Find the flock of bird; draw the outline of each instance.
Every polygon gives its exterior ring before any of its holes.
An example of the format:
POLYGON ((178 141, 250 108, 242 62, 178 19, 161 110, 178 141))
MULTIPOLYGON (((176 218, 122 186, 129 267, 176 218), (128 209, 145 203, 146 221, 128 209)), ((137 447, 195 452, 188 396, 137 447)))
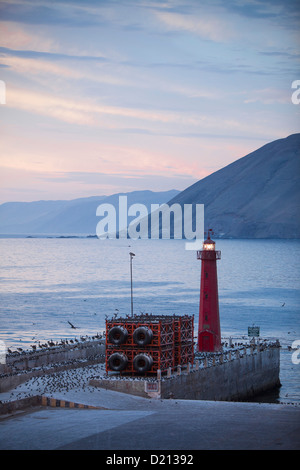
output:
MULTIPOLYGON (((99 379, 100 377, 107 378, 105 370, 105 363, 85 366, 77 368, 73 368, 62 371, 49 374, 45 373, 41 375, 32 377, 17 387, 6 395, 4 400, 0 401, 1 404, 13 400, 18 400, 36 395, 45 396, 52 396, 56 398, 74 401, 81 402, 83 395, 85 400, 89 394, 97 395, 102 389, 88 384, 91 379, 99 379)), ((144 380, 144 377, 126 377, 118 376, 112 378, 120 380, 144 380)), ((147 378, 148 381, 156 380, 155 376, 154 378, 147 378)), ((46 369, 42 369, 46 372, 46 369)))
POLYGON ((36 395, 46 395, 50 396, 54 394, 57 399, 58 394, 64 396, 69 393, 79 394, 80 392, 85 391, 92 393, 96 390, 101 390, 88 385, 89 379, 95 376, 95 374, 102 375, 105 369, 105 363, 100 363, 102 364, 91 365, 73 369, 70 369, 50 374, 44 374, 40 376, 34 376, 24 383, 18 386, 10 393, 7 401, 16 400, 36 395))
POLYGON ((37 344, 30 344, 31 350, 26 350, 17 346, 16 351, 9 348, 7 350, 8 354, 13 355, 17 355, 27 353, 31 353, 35 352, 39 350, 44 350, 49 349, 54 347, 58 347, 70 345, 74 345, 79 344, 85 341, 92 341, 99 340, 105 337, 105 333, 101 334, 97 333, 96 335, 92 336, 80 336, 78 340, 77 338, 71 339, 62 339, 59 341, 53 341, 52 339, 43 343, 37 340, 37 344))

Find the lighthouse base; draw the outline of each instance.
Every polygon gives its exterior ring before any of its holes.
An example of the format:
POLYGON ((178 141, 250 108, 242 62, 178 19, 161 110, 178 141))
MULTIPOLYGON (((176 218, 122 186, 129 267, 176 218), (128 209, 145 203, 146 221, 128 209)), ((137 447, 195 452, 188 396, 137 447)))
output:
POLYGON ((218 352, 222 350, 221 341, 220 342, 220 337, 213 333, 213 332, 206 330, 204 330, 198 333, 198 351, 201 352, 218 352))

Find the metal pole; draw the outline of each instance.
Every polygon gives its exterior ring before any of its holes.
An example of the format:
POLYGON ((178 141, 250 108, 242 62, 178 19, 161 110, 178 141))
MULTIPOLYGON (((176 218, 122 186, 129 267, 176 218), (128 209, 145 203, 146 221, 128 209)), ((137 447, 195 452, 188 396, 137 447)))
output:
POLYGON ((131 284, 131 315, 133 318, 133 290, 132 273, 132 260, 135 255, 135 254, 131 252, 129 253, 130 255, 130 268, 131 284))

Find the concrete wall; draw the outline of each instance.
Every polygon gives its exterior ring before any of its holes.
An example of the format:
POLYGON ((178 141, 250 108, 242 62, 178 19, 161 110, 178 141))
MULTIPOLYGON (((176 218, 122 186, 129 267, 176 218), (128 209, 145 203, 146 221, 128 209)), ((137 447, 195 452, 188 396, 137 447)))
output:
POLYGON ((1 403, 0 410, 0 415, 15 413, 16 412, 22 410, 22 411, 27 408, 30 407, 41 405, 41 397, 39 396, 30 396, 32 397, 28 397, 17 400, 11 402, 1 403))
POLYGON ((279 380, 280 348, 270 348, 264 350, 213 366, 197 370, 193 370, 188 374, 182 374, 162 381, 161 386, 161 398, 167 398, 172 394, 173 398, 184 399, 194 399, 224 401, 236 401, 252 397, 272 388, 279 385, 279 380))
POLYGON ((237 401, 249 398, 280 385, 279 379, 280 359, 280 349, 278 345, 258 350, 254 350, 249 353, 245 350, 242 356, 240 353, 230 356, 230 360, 225 361, 221 355, 209 367, 206 360, 204 367, 190 368, 189 372, 172 373, 169 377, 164 377, 160 380, 139 379, 111 378, 96 379, 89 381, 90 385, 101 387, 145 397, 158 398, 169 398, 226 401, 237 401))
POLYGON ((94 340, 92 341, 86 341, 71 345, 57 346, 36 351, 29 351, 21 353, 17 355, 13 354, 8 354, 6 357, 6 363, 0 365, 0 374, 7 373, 10 371, 26 370, 51 364, 64 362, 81 359, 86 359, 101 354, 105 354, 105 347, 104 340, 94 340))
POLYGON ((63 370, 80 367, 105 361, 105 344, 104 340, 94 340, 92 341, 86 341, 73 345, 58 346, 51 348, 46 348, 36 352, 32 351, 22 353, 18 355, 12 354, 6 356, 6 364, 1 364, 0 375, 0 392, 5 392, 28 380, 32 377, 57 372, 63 370))
POLYGON ((145 391, 147 382, 147 380, 141 379, 132 380, 129 378, 128 380, 126 379, 119 380, 118 378, 114 379, 103 379, 90 379, 89 385, 93 386, 130 394, 143 397, 148 399, 150 395, 145 391))
POLYGON ((36 395, 36 396, 27 397, 20 399, 3 403, 0 404, 0 415, 15 413, 19 411, 23 411, 30 407, 43 406, 66 408, 87 409, 107 409, 102 407, 96 407, 75 402, 68 401, 45 396, 36 395))

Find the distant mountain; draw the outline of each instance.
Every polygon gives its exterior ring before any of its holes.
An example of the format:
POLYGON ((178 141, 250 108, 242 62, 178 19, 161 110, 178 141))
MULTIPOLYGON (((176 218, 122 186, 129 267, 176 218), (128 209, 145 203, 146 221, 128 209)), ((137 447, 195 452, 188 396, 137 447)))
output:
POLYGON ((115 206, 118 218, 118 212, 119 196, 127 196, 128 207, 136 203, 144 204, 150 213, 151 204, 162 204, 167 202, 180 192, 176 190, 171 190, 162 192, 142 191, 137 191, 126 193, 120 193, 109 196, 97 196, 66 201, 62 200, 52 201, 18 202, 8 202, 0 205, 0 234, 45 235, 49 234, 54 235, 68 234, 77 235, 92 235, 96 234, 96 227, 99 219, 96 215, 96 208, 104 202, 115 206))
MULTIPOLYGON (((95 235, 97 223, 101 220, 96 215, 96 209, 101 203, 113 204, 118 215, 119 196, 127 196, 128 207, 136 203, 145 204, 150 215, 150 205, 166 203, 170 206, 174 204, 204 204, 205 229, 213 228, 215 238, 300 238, 300 134, 294 134, 286 138, 276 140, 241 158, 201 180, 181 192, 175 190, 163 192, 141 191, 115 194, 111 196, 99 196, 63 201, 10 202, 0 205, 0 234, 45 235, 49 234, 66 235, 95 235)), ((149 216, 148 232, 150 237, 151 216, 149 216)), ((193 227, 197 226, 193 219, 193 227)))
POLYGON ((288 137, 274 141, 245 156, 194 184, 174 197, 168 204, 204 204, 205 230, 212 227, 216 238, 300 238, 300 134, 293 134, 288 137))

